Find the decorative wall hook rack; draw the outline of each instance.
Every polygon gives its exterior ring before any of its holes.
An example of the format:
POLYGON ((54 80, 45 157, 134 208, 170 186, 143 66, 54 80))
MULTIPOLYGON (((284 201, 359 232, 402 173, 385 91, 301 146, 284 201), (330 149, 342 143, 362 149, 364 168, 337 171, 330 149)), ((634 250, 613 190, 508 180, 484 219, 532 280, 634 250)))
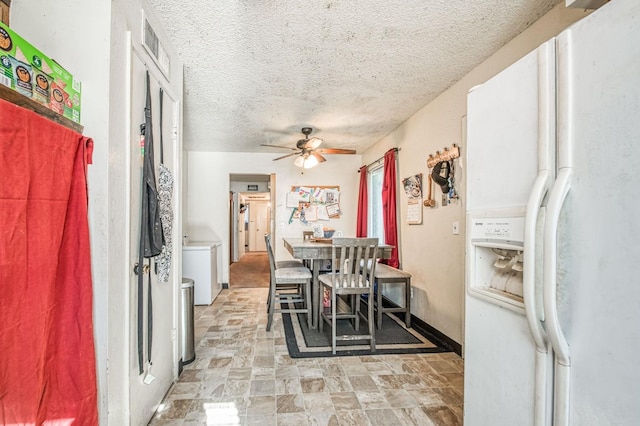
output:
POLYGON ((427 166, 430 168, 434 167, 436 164, 442 161, 449 161, 459 157, 460 155, 459 147, 455 144, 451 144, 453 146, 444 148, 443 152, 437 151, 435 155, 430 153, 427 162, 427 166))

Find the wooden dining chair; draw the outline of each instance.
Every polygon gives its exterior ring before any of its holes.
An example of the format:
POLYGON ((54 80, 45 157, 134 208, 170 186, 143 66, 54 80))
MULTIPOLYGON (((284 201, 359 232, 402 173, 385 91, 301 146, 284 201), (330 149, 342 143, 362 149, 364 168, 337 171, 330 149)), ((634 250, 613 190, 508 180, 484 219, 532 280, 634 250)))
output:
MULTIPOLYGON (((276 268, 299 267, 303 265, 303 261, 296 259, 289 259, 291 260, 275 261, 276 268)), ((264 237, 265 239, 265 243, 269 254, 273 255, 273 251, 271 243, 271 235, 266 233, 264 237)))
POLYGON ((270 331, 273 320, 274 313, 278 312, 283 313, 307 313, 308 328, 311 328, 312 320, 311 287, 310 289, 312 275, 310 270, 298 262, 288 265, 282 262, 276 263, 274 257, 269 234, 265 235, 265 239, 270 266, 270 282, 268 302, 268 319, 266 330, 270 331), (282 302, 287 302, 287 308, 282 308, 282 302), (296 304, 302 304, 302 306, 296 306, 296 304))
MULTIPOLYGON (((275 263, 277 268, 299 267, 303 267, 307 266, 300 260, 294 259, 289 260, 277 261, 275 263)), ((269 234, 265 234, 265 240, 267 251, 272 250, 271 245, 271 237, 269 234)), ((269 307, 271 298, 269 293, 266 301, 267 305, 269 307)))
POLYGON ((373 304, 368 304, 367 313, 368 335, 345 335, 337 336, 337 319, 352 319, 355 331, 359 330, 361 312, 360 311, 360 299, 362 295, 367 294, 370 301, 373 297, 373 282, 368 279, 369 276, 374 276, 376 264, 378 244, 378 238, 334 238, 332 242, 332 259, 334 259, 331 273, 319 275, 318 279, 321 286, 321 295, 326 287, 331 293, 331 307, 323 310, 322 296, 318 302, 318 312, 320 312, 319 331, 322 332, 324 320, 331 325, 332 341, 332 353, 336 354, 337 341, 369 340, 371 351, 375 352, 375 332, 373 304), (348 312, 339 312, 337 305, 339 296, 349 296, 351 305, 348 312))

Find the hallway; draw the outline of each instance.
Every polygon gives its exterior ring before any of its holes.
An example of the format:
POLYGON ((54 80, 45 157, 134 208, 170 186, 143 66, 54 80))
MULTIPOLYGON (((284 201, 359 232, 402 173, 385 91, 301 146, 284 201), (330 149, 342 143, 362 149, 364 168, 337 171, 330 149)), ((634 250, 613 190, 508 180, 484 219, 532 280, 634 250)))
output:
POLYGON ((267 288, 223 289, 212 306, 196 307, 196 360, 185 367, 178 382, 173 385, 149 425, 157 425, 358 425, 462 425, 463 360, 454 353, 291 359, 287 352, 281 314, 276 315, 271 332, 265 332, 267 288))
POLYGON ((231 289, 242 288, 269 288, 269 277, 270 273, 268 257, 266 251, 257 251, 255 252, 246 252, 238 261, 231 264, 229 268, 229 286, 231 289))

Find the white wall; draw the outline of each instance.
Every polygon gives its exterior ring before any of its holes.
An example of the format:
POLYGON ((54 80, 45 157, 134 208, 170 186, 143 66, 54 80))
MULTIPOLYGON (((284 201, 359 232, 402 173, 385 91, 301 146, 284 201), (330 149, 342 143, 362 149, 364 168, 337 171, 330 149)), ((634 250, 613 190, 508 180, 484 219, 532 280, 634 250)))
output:
POLYGON ((229 260, 228 239, 229 217, 229 175, 237 173, 266 174, 276 173, 276 201, 272 200, 272 210, 275 214, 276 226, 273 245, 276 259, 290 258, 282 243, 282 237, 302 237, 302 229, 310 229, 294 219, 292 224, 288 223, 291 210, 285 206, 285 195, 291 186, 305 185, 310 186, 340 186, 342 216, 338 219, 332 219, 326 224, 338 230, 342 230, 345 236, 355 236, 359 176, 357 172, 361 164, 361 155, 338 155, 328 156, 326 162, 303 172, 293 164, 293 159, 273 160, 278 154, 188 152, 188 184, 187 205, 188 216, 186 220, 192 241, 202 239, 212 238, 222 241, 222 283, 228 283, 229 260), (199 234, 198 230, 209 229, 213 232, 203 231, 205 235, 199 234))
MULTIPOLYGON (((562 3, 473 70, 436 99, 417 112, 401 126, 363 154, 363 163, 368 163, 380 157, 391 147, 399 147, 399 174, 400 179, 422 172, 425 183, 430 170, 426 164, 427 156, 455 143, 461 146, 461 158, 455 161, 457 189, 462 198, 465 191, 465 180, 464 169, 466 158, 463 136, 462 120, 466 113, 466 95, 470 88, 485 81, 588 13, 580 10, 567 9, 562 3)), ((406 225, 406 195, 400 191, 401 214, 400 221, 402 268, 413 274, 414 298, 412 302, 412 313, 457 342, 462 343, 464 317, 464 258, 465 210, 464 197, 457 203, 442 207, 440 201, 441 190, 434 184, 438 208, 423 208, 423 225, 406 225), (460 222, 460 235, 452 235, 452 222, 460 222)))
MULTIPOLYGON (((230 190, 234 192, 241 193, 248 192, 248 185, 258 185, 258 190, 254 192, 269 192, 268 182, 255 182, 239 181, 235 181, 231 180, 230 185, 230 190)), ((255 191, 250 191, 253 192, 255 191)))
MULTIPOLYGON (((95 335, 99 390, 100 423, 106 425, 107 385, 107 364, 109 324, 105 320, 108 316, 109 278, 119 268, 107 261, 109 250, 109 230, 111 226, 123 227, 122 219, 118 217, 111 218, 114 223, 109 223, 109 160, 110 154, 109 129, 110 31, 111 1, 107 0, 87 2, 80 0, 70 0, 62 2, 51 2, 47 0, 14 1, 11 8, 11 25, 13 29, 45 53, 59 62, 82 82, 82 101, 81 122, 85 128, 84 134, 94 138, 93 164, 89 166, 88 173, 90 227, 94 292, 94 331, 95 335)), ((113 201, 117 205, 121 197, 116 197, 113 201)))
MULTIPOLYGON (((94 139, 93 164, 88 168, 89 212, 94 300, 94 329, 96 346, 100 425, 130 425, 129 401, 130 351, 128 340, 131 317, 129 294, 131 267, 128 262, 129 200, 129 153, 127 120, 128 96, 126 91, 127 67, 126 31, 139 31, 141 23, 139 17, 141 6, 148 6, 145 0, 93 0, 89 2, 82 0, 31 0, 13 2, 11 8, 11 27, 46 54, 58 61, 82 82, 82 100, 81 123, 84 127, 84 134, 94 139)), ((174 220, 179 224, 181 220, 180 183, 178 178, 175 191, 177 213, 174 220)), ((146 411, 156 408, 150 405, 146 411)))

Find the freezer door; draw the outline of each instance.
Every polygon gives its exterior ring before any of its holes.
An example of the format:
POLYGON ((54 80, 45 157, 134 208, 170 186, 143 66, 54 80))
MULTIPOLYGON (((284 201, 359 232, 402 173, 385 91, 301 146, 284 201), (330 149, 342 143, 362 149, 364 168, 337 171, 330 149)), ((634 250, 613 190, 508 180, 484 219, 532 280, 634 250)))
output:
MULTIPOLYGON (((525 231, 524 241, 525 255, 536 255, 536 238, 541 233, 535 223, 540 216, 538 210, 555 169, 555 40, 551 40, 483 84, 471 90, 468 96, 467 137, 467 213, 470 218, 476 211, 493 211, 526 210, 525 228, 531 227, 531 232, 525 231)), ((544 346, 535 295, 527 297, 521 284, 516 290, 518 306, 512 303, 495 304, 472 297, 473 291, 467 292, 465 307, 465 425, 535 425, 545 421, 547 392, 546 354, 536 349, 537 345, 544 346), (533 315, 530 326, 528 317, 521 316, 525 313, 533 315), (535 341, 532 335, 532 327, 538 330, 535 341)), ((467 226, 467 288, 471 288, 481 258, 492 255, 471 241, 473 226, 467 226)), ((524 274, 533 273, 538 262, 534 257, 524 264, 524 274)), ((533 287, 537 279, 532 275, 521 279, 525 289, 533 287)), ((480 291, 486 295, 494 290, 480 291)))
POLYGON ((640 3, 636 0, 616 0, 607 4, 560 35, 558 39, 558 106, 559 168, 571 171, 570 189, 561 211, 557 239, 545 240, 545 250, 549 244, 557 243, 557 292, 549 296, 557 302, 559 320, 569 348, 570 378, 566 409, 568 418, 557 424, 594 425, 631 425, 640 422, 640 365, 638 355, 640 351, 640 201, 640 28, 640 3))
POLYGON ((539 169, 538 152, 539 127, 540 113, 546 114, 539 104, 539 56, 537 51, 533 51, 485 83, 472 89, 468 94, 467 133, 467 211, 525 207, 539 169))

